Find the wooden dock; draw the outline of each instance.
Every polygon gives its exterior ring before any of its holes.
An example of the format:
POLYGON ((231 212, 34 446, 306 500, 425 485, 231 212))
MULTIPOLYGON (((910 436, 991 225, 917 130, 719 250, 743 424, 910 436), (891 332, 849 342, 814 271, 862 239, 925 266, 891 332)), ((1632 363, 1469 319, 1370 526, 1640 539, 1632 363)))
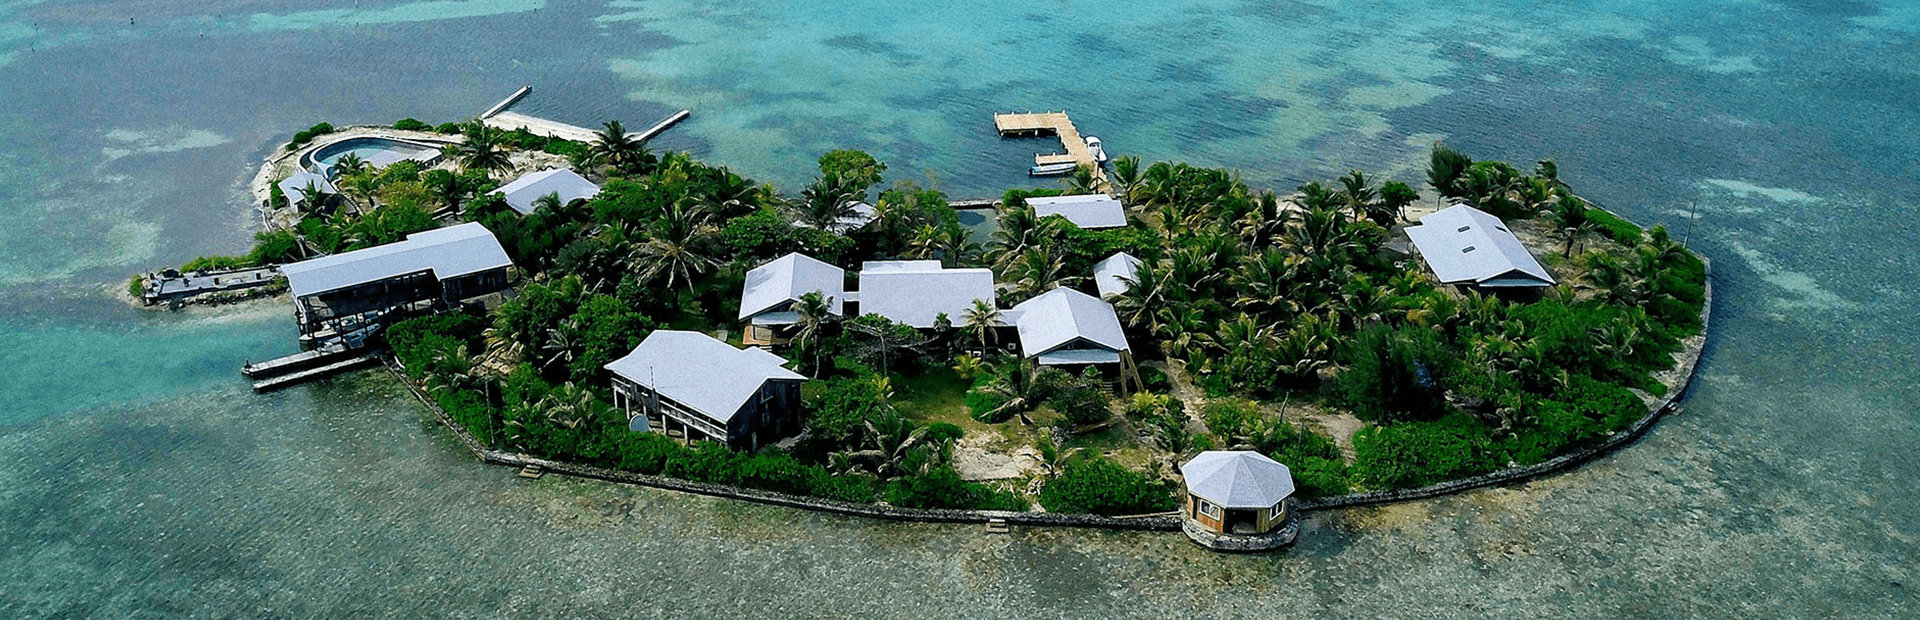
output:
POLYGON ((1095 187, 1105 192, 1108 184, 1103 167, 1095 161, 1083 138, 1065 111, 1036 113, 994 113, 994 122, 999 133, 1004 136, 1033 136, 1054 134, 1062 141, 1065 153, 1040 153, 1035 156, 1035 166, 1070 163, 1091 168, 1095 177, 1095 187))
POLYGON ((377 354, 362 352, 362 354, 324 365, 255 381, 252 388, 257 392, 265 392, 349 370, 374 364, 379 359, 377 354))
MULTIPOLYGON (((532 134, 580 142, 593 142, 598 130, 580 127, 547 119, 506 111, 532 91, 531 85, 522 88, 477 117, 483 124, 505 131, 525 129, 532 134)), ((690 110, 681 110, 642 132, 630 132, 627 136, 639 141, 649 140, 690 116, 690 110)))

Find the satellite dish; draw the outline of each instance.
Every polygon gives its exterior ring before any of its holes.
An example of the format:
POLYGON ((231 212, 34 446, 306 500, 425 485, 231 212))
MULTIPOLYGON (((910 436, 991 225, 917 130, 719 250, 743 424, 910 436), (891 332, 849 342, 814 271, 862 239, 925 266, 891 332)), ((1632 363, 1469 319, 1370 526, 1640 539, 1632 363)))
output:
POLYGON ((629 430, 637 432, 650 432, 651 430, 648 418, 644 415, 639 415, 632 418, 629 423, 629 430))

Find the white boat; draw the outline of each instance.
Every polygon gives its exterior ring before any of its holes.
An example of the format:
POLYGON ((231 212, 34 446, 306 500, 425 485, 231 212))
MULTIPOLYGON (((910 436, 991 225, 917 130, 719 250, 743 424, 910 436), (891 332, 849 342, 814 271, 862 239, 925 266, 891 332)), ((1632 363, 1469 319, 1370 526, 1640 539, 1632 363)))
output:
POLYGON ((1108 157, 1104 151, 1100 139, 1090 135, 1085 137, 1086 144, 1093 158, 1096 163, 1104 164, 1108 161, 1108 157))
POLYGON ((1074 163, 1068 162, 1053 164, 1037 165, 1030 168, 1029 174, 1036 177, 1047 176, 1055 176, 1064 175, 1073 172, 1078 166, 1074 163))

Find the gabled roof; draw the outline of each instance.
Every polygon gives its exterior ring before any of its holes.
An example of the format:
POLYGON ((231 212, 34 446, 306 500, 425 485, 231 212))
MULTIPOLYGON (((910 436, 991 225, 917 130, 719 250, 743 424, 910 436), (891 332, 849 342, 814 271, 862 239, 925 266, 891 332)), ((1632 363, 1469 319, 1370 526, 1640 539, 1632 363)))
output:
POLYGON ((323 175, 305 171, 299 170, 277 184, 290 205, 297 206, 304 202, 304 197, 302 190, 310 183, 324 195, 338 194, 336 187, 323 175))
POLYGON ((403 241, 285 265, 281 267, 295 298, 318 294, 422 271, 430 271, 441 280, 492 269, 512 266, 511 261, 492 233, 479 223, 467 223, 451 227, 415 233, 403 241))
POLYGON ((782 309, 789 302, 796 302, 805 294, 817 291, 828 299, 832 315, 843 316, 844 292, 844 269, 798 253, 792 253, 755 268, 746 274, 738 318, 743 320, 771 311, 782 309))
POLYGON ((805 380, 804 376, 782 367, 786 360, 769 352, 755 348, 739 349, 701 333, 675 330, 656 330, 627 355, 606 365, 607 370, 635 384, 656 390, 661 396, 700 413, 724 426, 770 380, 805 380))
POLYGON ((1500 219, 1470 206, 1459 204, 1422 217, 1420 226, 1406 228, 1408 236, 1429 266, 1443 283, 1486 286, 1537 287, 1554 285, 1555 281, 1500 219))
POLYGON ((1124 252, 1119 252, 1095 264, 1093 268, 1093 277, 1098 291, 1103 298, 1124 293, 1128 287, 1142 261, 1124 252))
POLYGON ((499 188, 491 193, 502 196, 510 206, 522 214, 530 214, 535 211, 534 202, 549 194, 557 194, 563 205, 578 199, 590 199, 600 192, 599 186, 568 169, 551 169, 525 175, 499 188))
POLYGON ((1181 466, 1186 488, 1190 493, 1227 508, 1242 509, 1271 507, 1293 494, 1295 487, 1290 471, 1286 466, 1258 452, 1246 451, 1206 451, 1181 466))
POLYGON ((1018 304, 1006 314, 1014 315, 1023 353, 1029 357, 1037 357, 1080 342, 1084 342, 1116 352, 1129 350, 1118 316, 1110 304, 1073 289, 1059 288, 1018 304))
POLYGON ((1105 194, 1082 195, 1026 198, 1026 203, 1034 209, 1037 216, 1061 215, 1079 227, 1087 229, 1121 227, 1128 226, 1122 202, 1105 194))
POLYGON ((993 305, 996 299, 992 271, 984 268, 942 269, 938 260, 914 261, 872 261, 863 263, 859 280, 861 312, 881 315, 895 322, 919 328, 932 328, 939 314, 945 313, 955 325, 962 323, 964 314, 977 298, 993 305))

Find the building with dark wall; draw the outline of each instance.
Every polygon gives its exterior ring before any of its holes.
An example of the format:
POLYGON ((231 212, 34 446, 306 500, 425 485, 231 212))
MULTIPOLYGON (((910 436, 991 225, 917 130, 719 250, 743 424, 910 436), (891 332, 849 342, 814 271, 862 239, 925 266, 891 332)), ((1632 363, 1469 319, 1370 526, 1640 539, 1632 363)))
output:
POLYGON ((611 373, 615 407, 627 412, 631 430, 654 431, 719 442, 735 448, 754 450, 800 431, 800 385, 806 378, 784 367, 788 360, 760 348, 739 349, 699 332, 657 329, 628 355, 604 366, 611 373))
POLYGON ((505 290, 512 262, 491 232, 479 224, 469 223, 451 227, 415 233, 403 241, 285 265, 280 269, 288 279, 302 338, 329 331, 341 332, 344 321, 359 324, 397 309, 443 306, 505 290))

